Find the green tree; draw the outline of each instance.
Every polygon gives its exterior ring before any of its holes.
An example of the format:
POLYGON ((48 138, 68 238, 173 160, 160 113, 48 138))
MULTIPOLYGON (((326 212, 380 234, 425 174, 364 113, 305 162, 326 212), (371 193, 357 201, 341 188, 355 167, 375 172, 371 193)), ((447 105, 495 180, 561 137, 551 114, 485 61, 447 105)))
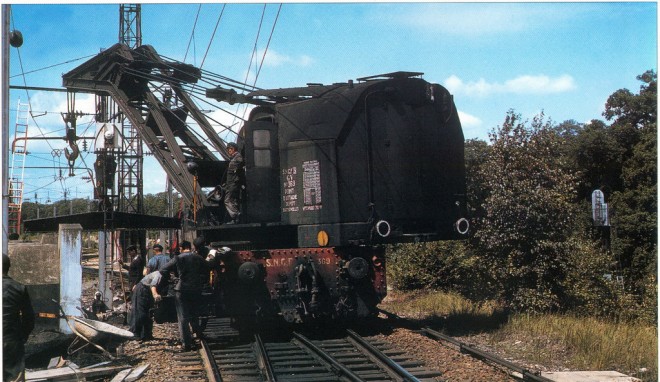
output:
POLYGON ((613 120, 612 130, 623 150, 621 178, 621 188, 612 194, 610 207, 612 211, 611 222, 613 228, 612 249, 613 254, 623 270, 627 286, 632 293, 643 299, 655 291, 649 291, 647 286, 650 274, 656 274, 657 254, 657 74, 653 71, 648 71, 636 78, 642 82, 639 94, 634 94, 626 89, 618 90, 608 98, 604 115, 609 120, 613 120))
POLYGON ((484 181, 481 177, 482 169, 490 154, 490 148, 485 141, 477 139, 470 139, 465 142, 465 151, 464 149, 466 172, 467 198, 468 202, 469 216, 471 220, 484 216, 483 203, 484 199, 485 201, 487 188, 483 186, 484 181))
POLYGON ((612 132, 611 128, 602 121, 598 120, 593 120, 581 129, 570 141, 567 145, 568 149, 567 154, 574 168, 580 172, 581 183, 578 192, 580 198, 590 202, 592 190, 601 189, 606 195, 610 195, 613 191, 621 189, 621 174, 623 163, 622 159, 625 155, 626 149, 620 145, 616 137, 612 132))
POLYGON ((487 191, 483 206, 485 217, 476 220, 476 233, 473 240, 474 252, 483 260, 479 263, 489 277, 490 286, 512 309, 530 311, 550 311, 559 309, 567 292, 565 282, 568 259, 571 247, 567 240, 575 219, 574 209, 576 176, 570 171, 561 150, 562 141, 550 121, 545 122, 543 114, 536 116, 530 124, 510 110, 502 127, 490 134, 491 144, 490 155, 482 167, 479 175, 487 191))
MULTIPOLYGON (((167 192, 161 192, 161 193, 145 195, 143 199, 145 214, 157 216, 167 216, 168 206, 168 201, 167 192)), ((173 204, 175 212, 177 211, 179 207, 180 197, 175 196, 173 204)))

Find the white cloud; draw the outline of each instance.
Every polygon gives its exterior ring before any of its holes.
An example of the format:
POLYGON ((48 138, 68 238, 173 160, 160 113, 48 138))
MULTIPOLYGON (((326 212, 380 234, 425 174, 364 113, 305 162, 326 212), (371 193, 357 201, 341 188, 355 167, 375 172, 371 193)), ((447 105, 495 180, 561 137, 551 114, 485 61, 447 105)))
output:
MULTIPOLYGON (((291 65, 299 67, 306 67, 311 65, 314 63, 314 59, 307 55, 292 56, 280 53, 270 48, 267 53, 264 61, 264 65, 269 66, 274 66, 291 65)), ((257 56, 261 57, 262 53, 257 56)))
POLYGON ((483 122, 480 118, 462 111, 457 111, 460 119, 463 132, 465 139, 486 139, 487 137, 487 131, 488 130, 484 129, 483 122))
POLYGON ((471 128, 480 127, 482 124, 482 120, 479 118, 470 114, 460 111, 458 111, 459 118, 461 122, 462 127, 465 128, 471 128))
POLYGON ((226 141, 235 142, 237 135, 243 124, 243 119, 247 119, 254 105, 237 104, 231 105, 225 103, 221 103, 222 110, 220 109, 216 109, 209 114, 209 117, 218 122, 212 122, 216 131, 221 138, 226 141))
POLYGON ((522 75, 504 82, 500 83, 495 82, 491 83, 482 78, 476 81, 466 83, 454 74, 444 81, 444 85, 454 94, 461 94, 469 96, 483 97, 495 94, 547 94, 568 92, 577 88, 574 79, 569 75, 565 74, 554 78, 544 75, 522 75))
POLYGON ((386 5, 384 9, 380 9, 375 17, 388 23, 420 30, 430 36, 447 35, 457 35, 463 37, 471 37, 504 33, 516 33, 533 28, 537 28, 546 25, 555 25, 570 17, 576 16, 568 12, 562 12, 559 7, 540 4, 531 5, 527 4, 498 3, 490 4, 486 3, 470 4, 446 3, 444 4, 420 4, 416 6, 405 6, 395 11, 386 5))

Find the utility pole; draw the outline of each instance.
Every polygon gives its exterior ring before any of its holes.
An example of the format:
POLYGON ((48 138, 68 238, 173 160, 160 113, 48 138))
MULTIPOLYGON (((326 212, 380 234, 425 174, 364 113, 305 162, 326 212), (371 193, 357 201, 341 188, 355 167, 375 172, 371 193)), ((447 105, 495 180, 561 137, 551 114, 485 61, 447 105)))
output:
POLYGON ((3 254, 8 254, 9 218, 9 208, 10 196, 8 180, 6 177, 9 172, 8 164, 9 142, 9 64, 10 60, 9 53, 10 52, 9 45, 17 48, 22 46, 23 40, 22 34, 18 31, 10 31, 10 21, 11 5, 2 5, 0 17, 2 24, 2 40, 1 44, 2 50, 1 68, 2 84, 2 102, 1 106, 2 110, 2 125, 0 135, 0 142, 1 150, 0 155, 1 169, 0 173, 4 175, 2 180, 1 195, 1 203, 2 211, 1 238, 3 254))
MULTIPOLYGON (((0 155, 2 166, 2 174, 8 174, 8 162, 7 157, 9 150, 9 106, 8 102, 9 94, 9 84, 8 86, 9 77, 9 14, 11 10, 11 5, 2 5, 2 10, 1 14, 2 22, 2 83, 2 130, 0 136, 2 151, 0 155)), ((7 180, 3 176, 2 183, 2 239, 1 237, 3 254, 8 254, 8 187, 7 180)))

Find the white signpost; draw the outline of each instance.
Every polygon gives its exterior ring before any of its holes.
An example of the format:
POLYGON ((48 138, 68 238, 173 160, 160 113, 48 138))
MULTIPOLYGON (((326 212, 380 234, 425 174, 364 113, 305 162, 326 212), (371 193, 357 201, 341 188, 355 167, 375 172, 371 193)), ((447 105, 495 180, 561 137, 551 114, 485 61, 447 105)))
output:
POLYGON ((595 226, 610 226, 609 221, 608 206, 605 202, 604 195, 602 191, 597 189, 592 192, 592 215, 595 226))

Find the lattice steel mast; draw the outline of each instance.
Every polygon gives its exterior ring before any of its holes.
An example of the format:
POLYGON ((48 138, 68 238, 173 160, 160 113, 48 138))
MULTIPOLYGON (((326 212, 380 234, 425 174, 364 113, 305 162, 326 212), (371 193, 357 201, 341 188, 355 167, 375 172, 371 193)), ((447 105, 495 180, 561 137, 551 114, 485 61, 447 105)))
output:
MULTIPOLYGON (((117 211, 143 214, 143 144, 137 130, 126 116, 120 114, 120 123, 123 139, 123 149, 118 159, 119 168, 118 199, 117 211)), ((119 42, 126 45, 133 50, 142 45, 141 20, 141 4, 120 4, 120 19, 119 42)))

